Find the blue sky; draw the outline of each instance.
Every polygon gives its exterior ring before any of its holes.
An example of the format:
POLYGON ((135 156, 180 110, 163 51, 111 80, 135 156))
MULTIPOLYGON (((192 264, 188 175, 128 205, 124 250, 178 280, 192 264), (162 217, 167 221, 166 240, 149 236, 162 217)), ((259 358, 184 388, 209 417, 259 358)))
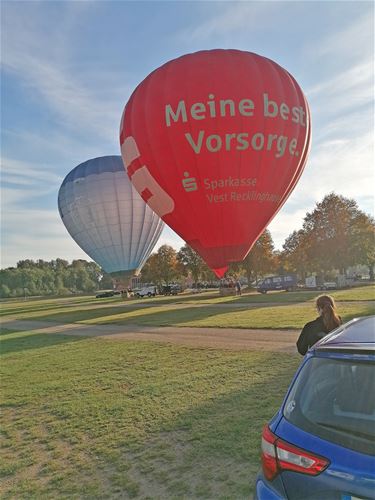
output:
MULTIPOLYGON (((269 228, 277 248, 281 248, 286 236, 302 226, 303 218, 327 194, 332 191, 356 200, 361 210, 374 215, 374 3, 357 1, 256 2, 176 1, 167 2, 85 1, 2 1, 1 5, 1 82, 2 244, 1 267, 13 266, 21 259, 88 258, 70 237, 60 219, 57 208, 57 194, 64 177, 79 163, 98 156, 120 154, 118 132, 122 111, 132 91, 151 71, 167 61, 186 53, 213 48, 235 48, 257 53, 272 59, 293 74, 305 93, 311 108, 313 137, 310 156, 304 173, 296 188, 269 228)), ((157 247, 165 243, 179 249, 183 242, 171 229, 165 229, 157 247)))

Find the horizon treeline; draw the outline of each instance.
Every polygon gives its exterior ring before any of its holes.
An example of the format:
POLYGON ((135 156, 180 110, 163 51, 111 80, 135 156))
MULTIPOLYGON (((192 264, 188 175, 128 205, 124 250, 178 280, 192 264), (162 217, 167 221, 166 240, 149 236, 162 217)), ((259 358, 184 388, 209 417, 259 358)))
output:
MULTIPOLYGON (((272 273, 282 274, 294 272, 303 280, 309 275, 314 274, 327 278, 339 274, 345 275, 349 267, 366 266, 370 279, 374 280, 375 250, 375 223, 373 218, 359 209, 356 201, 331 192, 310 212, 305 215, 302 229, 292 232, 286 239, 281 251, 275 250, 270 232, 266 229, 254 245, 244 261, 231 264, 228 274, 236 277, 245 276, 249 283, 272 273)), ((66 295, 78 293, 92 293, 100 289, 113 288, 115 283, 112 277, 104 272, 98 264, 82 259, 74 260, 70 263, 66 260, 59 258, 49 261, 28 259, 19 261, 16 266, 0 270, 0 298, 45 295, 66 295)), ((177 251, 169 245, 164 245, 151 255, 142 269, 141 281, 161 285, 189 278, 191 282, 207 281, 216 281, 215 276, 198 254, 187 244, 177 251)))

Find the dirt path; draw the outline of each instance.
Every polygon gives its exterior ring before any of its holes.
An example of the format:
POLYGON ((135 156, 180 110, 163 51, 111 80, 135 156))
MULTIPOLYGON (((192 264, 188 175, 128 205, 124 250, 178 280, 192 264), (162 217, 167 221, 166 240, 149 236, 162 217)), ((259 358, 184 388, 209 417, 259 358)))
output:
POLYGON ((295 345, 299 332, 295 330, 275 330, 235 329, 231 328, 225 329, 214 328, 156 327, 133 325, 100 325, 64 324, 49 322, 26 320, 10 320, 2 320, 2 328, 20 331, 30 331, 34 330, 39 333, 94 337, 105 339, 124 341, 130 340, 163 342, 198 347, 238 350, 256 350, 297 353, 295 345))

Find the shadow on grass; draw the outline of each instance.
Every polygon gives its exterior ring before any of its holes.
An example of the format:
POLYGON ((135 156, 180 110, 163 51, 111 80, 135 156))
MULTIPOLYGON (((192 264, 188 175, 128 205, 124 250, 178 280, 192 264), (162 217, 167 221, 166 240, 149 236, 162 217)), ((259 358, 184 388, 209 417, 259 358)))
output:
MULTIPOLYGON (((30 319, 37 321, 47 321, 63 323, 73 323, 80 322, 121 315, 124 316, 126 321, 126 316, 141 309, 137 304, 135 307, 129 306, 122 308, 118 306, 113 307, 105 306, 88 309, 85 309, 77 307, 68 311, 60 311, 51 313, 46 310, 45 314, 33 315, 30 319)), ((149 310, 149 307, 145 307, 144 310, 149 310)), ((131 322, 135 321, 128 321, 131 322)))
POLYGON ((37 305, 39 306, 31 305, 25 305, 24 307, 10 308, 8 309, 2 308, 0 314, 1 317, 9 315, 21 315, 29 313, 32 313, 40 311, 46 311, 59 309, 63 307, 57 304, 51 304, 47 305, 37 305))
POLYGON ((304 292, 288 293, 282 292, 270 293, 266 295, 250 293, 245 293, 240 296, 221 297, 218 291, 205 291, 199 294, 184 294, 173 296, 158 296, 155 298, 135 299, 125 300, 119 297, 96 299, 93 297, 75 298, 35 299, 24 302, 20 302, 14 305, 4 303, 0 311, 0 316, 14 315, 16 316, 40 312, 54 312, 58 313, 70 308, 79 308, 83 309, 87 307, 97 306, 100 308, 104 305, 108 306, 111 304, 118 307, 122 304, 126 307, 134 308, 145 307, 159 307, 163 305, 196 304, 211 304, 216 305, 257 304, 305 302, 313 299, 317 294, 313 292, 304 292))
POLYGON ((274 368, 266 370, 263 377, 261 366, 258 374, 260 381, 252 383, 248 389, 231 392, 227 395, 213 399, 204 405, 196 407, 178 417, 174 423, 165 427, 163 431, 189 430, 191 439, 196 442, 194 453, 196 457, 208 458, 216 455, 247 460, 252 456, 256 456, 260 446, 260 434, 263 426, 273 415, 281 403, 294 371, 303 359, 297 355, 283 355, 284 363, 275 363, 275 354, 262 355, 263 362, 274 368))
MULTIPOLYGON (((21 475, 14 474, 8 498, 40 498, 56 496, 57 485, 61 497, 87 498, 88 485, 95 483, 97 489, 90 498, 172 498, 250 499, 256 472, 259 467, 259 450, 262 426, 276 411, 300 357, 281 354, 276 364, 272 354, 238 354, 180 348, 150 344, 147 349, 134 346, 119 353, 116 345, 94 343, 95 356, 83 357, 83 365, 75 366, 82 352, 68 358, 68 368, 62 379, 58 375, 25 395, 31 405, 19 414, 16 406, 8 412, 10 440, 15 416, 22 417, 22 428, 29 424, 33 432, 19 438, 17 451, 21 454, 24 437, 28 438, 28 452, 35 462, 51 466, 43 477, 32 475, 33 462, 23 467, 32 471, 28 485, 15 480, 21 475), (41 408, 33 410, 36 397, 47 402, 41 408), (82 373, 79 393, 74 380, 80 369, 82 373), (135 367, 140 356, 145 357, 140 370, 135 367), (59 484, 53 481, 59 470, 59 484), (65 445, 62 455, 61 442, 65 445)), ((46 355, 41 361, 44 370, 51 366, 46 355)), ((40 381, 40 367, 33 367, 34 372, 40 381)), ((20 394, 24 391, 25 380, 21 379, 20 394)), ((64 356, 58 353, 58 365, 64 356)), ((17 401, 9 400, 14 407, 17 401)))
POLYGON ((7 335, 21 332, 25 331, 23 330, 17 330, 4 328, 0 328, 0 337, 2 337, 7 335))
MULTIPOLYGON (((35 349, 44 348, 63 344, 81 341, 86 339, 86 337, 75 337, 59 334, 38 333, 32 334, 29 333, 22 336, 18 336, 14 338, 7 338, 0 341, 0 355, 3 356, 12 353, 35 349)), ((6 333, 16 333, 14 331, 6 333)))
POLYGON ((69 307, 73 307, 86 306, 92 304, 96 304, 92 298, 87 299, 76 300, 74 299, 48 299, 50 300, 42 299, 35 299, 21 303, 18 305, 7 307, 2 306, 0 310, 0 315, 1 317, 9 315, 19 315, 41 311, 47 311, 54 310, 65 309, 69 307))
POLYGON ((209 402, 197 406, 191 401, 191 410, 181 414, 173 421, 166 423, 160 431, 144 442, 132 452, 125 451, 121 458, 132 465, 128 475, 133 484, 137 484, 137 491, 141 497, 149 495, 152 491, 158 498, 207 498, 214 499, 225 498, 248 499, 254 491, 255 479, 260 466, 260 449, 262 429, 279 408, 294 372, 301 360, 298 356, 289 357, 287 361, 275 365, 273 357, 265 357, 264 362, 274 366, 273 374, 266 368, 263 380, 249 384, 249 388, 213 398, 209 402))
POLYGON ((272 292, 265 294, 250 292, 244 292, 239 296, 220 296, 219 291, 206 291, 199 294, 180 295, 172 297, 160 297, 158 301, 165 303, 187 303, 191 302, 204 304, 209 301, 218 304, 241 304, 282 303, 297 303, 312 301, 319 293, 315 291, 313 292, 308 291, 306 292, 272 292))
MULTIPOLYGON (((218 328, 265 328, 290 329, 302 327, 305 322, 313 318, 313 310, 301 314, 298 308, 291 309, 291 304, 281 302, 272 304, 260 303, 254 307, 247 309, 234 303, 228 304, 223 308, 216 305, 205 304, 201 306, 179 307, 174 308, 162 303, 156 304, 152 307, 140 304, 128 305, 122 308, 118 306, 112 307, 105 306, 89 309, 76 309, 52 313, 47 311, 43 314, 34 316, 29 319, 62 323, 77 323, 103 325, 132 325, 162 327, 167 326, 198 326, 197 322, 201 322, 200 326, 218 328), (269 309, 267 316, 263 313, 257 314, 264 308, 269 309)), ((355 317, 374 314, 374 308, 372 304, 363 303, 356 303, 355 310, 349 306, 341 306, 340 312, 345 322, 355 317)))
MULTIPOLYGON (((231 306, 251 304, 299 304, 312 301, 323 292, 317 291, 277 292, 270 292, 266 294, 260 294, 253 291, 243 291, 242 296, 235 296, 221 297, 218 290, 206 290, 198 294, 182 294, 174 296, 158 296, 154 298, 136 299, 125 300, 118 296, 110 298, 97 299, 93 296, 47 298, 43 297, 30 299, 13 303, 14 299, 1 301, 0 316, 14 315, 19 316, 41 312, 52 312, 57 313, 79 308, 83 311, 88 307, 101 307, 102 305, 118 307, 122 304, 126 307, 132 308, 147 307, 159 307, 176 304, 185 305, 194 304, 201 305, 210 304, 218 306, 222 305, 231 306)), ((370 287, 361 287, 353 289, 341 290, 329 292, 338 301, 368 301, 373 300, 373 294, 369 293, 363 296, 363 288, 367 291, 370 287)))
MULTIPOLYGON (((47 311, 44 315, 33 316, 32 320, 49 321, 64 323, 91 322, 97 324, 139 325, 150 326, 173 326, 179 323, 187 323, 216 317, 225 314, 240 312, 244 312, 244 308, 237 306, 233 303, 222 309, 216 305, 207 305, 178 308, 168 308, 168 305, 160 303, 152 307, 147 306, 143 307, 139 304, 135 306, 127 306, 122 309, 118 307, 104 307, 86 310, 69 311, 50 314, 47 311)), ((269 304, 258 304, 257 309, 269 307, 269 304)), ((282 306, 286 304, 277 304, 275 307, 282 306)))

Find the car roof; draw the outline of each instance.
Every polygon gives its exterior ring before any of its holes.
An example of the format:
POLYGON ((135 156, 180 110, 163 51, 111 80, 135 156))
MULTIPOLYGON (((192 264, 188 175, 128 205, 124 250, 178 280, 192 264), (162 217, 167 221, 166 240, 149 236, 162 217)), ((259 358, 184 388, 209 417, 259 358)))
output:
POLYGON ((356 318, 340 326, 313 346, 313 350, 318 351, 333 351, 348 351, 375 352, 375 315, 361 318, 356 318))

